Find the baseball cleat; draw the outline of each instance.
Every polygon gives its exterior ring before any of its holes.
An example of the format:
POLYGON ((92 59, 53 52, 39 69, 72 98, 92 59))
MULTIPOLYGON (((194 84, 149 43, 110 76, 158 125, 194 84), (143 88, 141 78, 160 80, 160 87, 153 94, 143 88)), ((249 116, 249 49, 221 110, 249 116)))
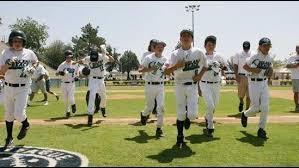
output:
POLYGON ((258 133, 257 131, 258 137, 265 139, 269 139, 268 138, 266 134, 266 131, 264 129, 260 128, 259 127, 258 133))
POLYGON ((185 143, 184 140, 184 136, 183 135, 179 135, 177 136, 177 140, 176 144, 178 148, 182 148, 183 147, 185 143))
POLYGON ((207 130, 208 128, 208 121, 205 117, 205 126, 207 130))
POLYGON ((184 122, 184 127, 185 129, 189 129, 191 124, 191 122, 189 118, 187 117, 184 122))
POLYGON ((156 132, 156 136, 157 138, 162 137, 163 137, 163 131, 161 129, 157 128, 156 132))
POLYGON ((242 112, 241 115, 241 123, 243 127, 247 127, 247 118, 249 118, 245 116, 244 112, 242 112))
POLYGON ((98 113, 100 109, 98 108, 100 107, 96 107, 94 113, 98 113))
POLYGON ((71 106, 72 110, 72 113, 76 113, 76 105, 75 104, 71 106))
POLYGON ((106 114, 105 109, 106 108, 101 108, 102 116, 105 117, 107 116, 104 114, 106 114))
POLYGON ((17 137, 18 141, 19 140, 23 139, 26 135, 28 130, 30 127, 29 123, 27 126, 23 125, 22 126, 20 131, 17 137))
POLYGON ((48 105, 48 101, 45 101, 44 105, 46 105, 44 106, 48 105))
POLYGON ((93 115, 88 115, 88 121, 87 125, 90 126, 92 126, 93 120, 93 115))
POLYGON ((70 118, 70 112, 67 112, 66 114, 66 118, 70 118))
POLYGON ((142 125, 146 125, 147 117, 148 116, 143 116, 141 111, 140 115, 141 119, 140 121, 142 125))
POLYGON ((242 112, 243 110, 243 103, 239 103, 239 112, 242 112))
POLYGON ((9 147, 13 146, 13 138, 12 137, 10 138, 6 138, 5 140, 5 144, 3 148, 3 150, 5 150, 9 147))
POLYGON ((213 137, 214 129, 206 129, 205 132, 208 138, 209 137, 213 137))

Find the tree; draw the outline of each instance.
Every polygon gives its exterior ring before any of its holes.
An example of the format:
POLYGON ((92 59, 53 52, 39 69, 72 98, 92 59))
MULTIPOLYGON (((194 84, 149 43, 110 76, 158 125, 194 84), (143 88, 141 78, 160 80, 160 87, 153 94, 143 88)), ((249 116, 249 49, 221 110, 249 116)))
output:
POLYGON ((79 53, 87 53, 89 52, 91 48, 96 47, 99 49, 100 47, 100 45, 105 44, 106 40, 104 38, 97 35, 98 33, 99 26, 93 27, 90 22, 88 24, 82 27, 81 30, 82 34, 80 37, 76 35, 75 37, 72 37, 72 41, 74 45, 73 45, 75 57, 77 57, 79 53))
POLYGON ((107 47, 107 52, 114 58, 114 62, 110 63, 111 62, 107 63, 108 67, 107 66, 107 71, 110 72, 114 69, 120 66, 119 57, 121 54, 116 52, 116 50, 117 49, 113 48, 113 52, 112 53, 112 49, 110 45, 108 46, 107 47))
POLYGON ((45 48, 43 52, 40 56, 40 60, 49 66, 54 69, 57 69, 60 64, 65 60, 64 55, 65 50, 69 49, 72 50, 71 46, 69 45, 64 44, 62 41, 56 40, 47 47, 45 48))
POLYGON ((130 74, 129 76, 130 71, 138 69, 139 65, 139 62, 137 58, 136 54, 129 50, 127 52, 126 50, 120 59, 121 67, 121 71, 122 73, 127 72, 127 80, 130 80, 130 74))
POLYGON ((40 53, 38 52, 42 51, 42 47, 44 46, 46 41, 49 36, 47 30, 49 29, 47 25, 38 23, 38 21, 34 20, 30 17, 26 17, 25 19, 17 19, 17 21, 15 24, 9 25, 9 28, 12 30, 20 30, 24 32, 26 34, 27 38, 26 46, 31 49, 37 53, 40 53))

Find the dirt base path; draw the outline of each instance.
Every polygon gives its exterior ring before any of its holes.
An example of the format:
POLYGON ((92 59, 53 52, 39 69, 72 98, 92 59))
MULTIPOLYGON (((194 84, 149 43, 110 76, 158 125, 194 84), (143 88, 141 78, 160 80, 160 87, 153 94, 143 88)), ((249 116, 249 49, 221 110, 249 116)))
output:
MULTIPOLYGON (((86 124, 87 122, 87 118, 83 117, 85 118, 75 118, 65 119, 63 118, 54 120, 40 119, 31 119, 29 120, 32 125, 65 125, 69 124, 73 125, 82 124, 86 124)), ((106 124, 127 125, 140 125, 140 119, 138 118, 101 118, 95 117, 94 120, 94 124, 97 125, 102 124, 106 124)), ((271 123, 299 123, 299 115, 293 115, 291 116, 269 116, 268 118, 268 122, 271 123)), ((214 120, 215 122, 220 124, 231 123, 240 123, 240 118, 230 117, 215 117, 214 120)), ((174 117, 168 117, 164 119, 166 125, 172 125, 176 123, 176 118, 174 117)), ((248 119, 248 123, 258 123, 259 121, 259 117, 251 117, 248 119)), ((193 123, 196 123, 201 124, 204 122, 204 118, 200 117, 200 118, 193 121, 193 123)), ((155 124, 157 119, 153 117, 147 121, 150 124, 155 124)), ((4 124, 4 122, 0 122, 0 126, 4 124)))

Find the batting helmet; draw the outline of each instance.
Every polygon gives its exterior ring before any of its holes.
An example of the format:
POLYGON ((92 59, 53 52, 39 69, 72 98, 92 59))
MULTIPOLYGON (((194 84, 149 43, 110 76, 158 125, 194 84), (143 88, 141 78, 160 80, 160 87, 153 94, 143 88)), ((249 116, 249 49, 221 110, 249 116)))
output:
POLYGON ((84 67, 82 70, 82 74, 85 76, 88 76, 90 73, 90 69, 88 67, 84 67))
POLYGON ((66 50, 64 53, 65 57, 69 56, 72 57, 73 57, 73 54, 71 50, 66 50))
POLYGON ((23 46, 27 45, 26 44, 27 39, 25 33, 22 31, 18 30, 14 30, 10 33, 9 38, 9 45, 12 46, 12 42, 13 38, 15 38, 22 39, 23 41, 23 46))
POLYGON ((97 51, 98 50, 91 50, 90 53, 90 61, 93 62, 97 62, 98 60, 99 55, 97 51))

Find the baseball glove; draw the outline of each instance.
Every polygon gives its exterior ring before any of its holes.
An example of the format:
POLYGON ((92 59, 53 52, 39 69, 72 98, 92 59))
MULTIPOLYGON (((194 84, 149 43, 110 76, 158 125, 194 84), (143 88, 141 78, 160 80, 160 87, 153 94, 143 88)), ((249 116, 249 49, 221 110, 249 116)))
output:
POLYGON ((82 74, 86 76, 88 76, 90 73, 90 69, 88 67, 84 67, 82 70, 82 74))

